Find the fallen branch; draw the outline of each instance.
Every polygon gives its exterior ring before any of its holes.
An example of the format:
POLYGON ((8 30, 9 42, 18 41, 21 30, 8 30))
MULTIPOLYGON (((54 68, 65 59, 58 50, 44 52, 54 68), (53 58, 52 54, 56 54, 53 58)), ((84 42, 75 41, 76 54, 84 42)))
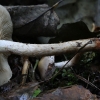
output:
MULTIPOLYGON (((0 53, 3 53, 8 52, 20 55, 31 56, 31 57, 40 56, 45 56, 54 55, 68 53, 66 54, 78 51, 81 47, 89 41, 91 40, 89 39, 85 39, 83 40, 79 40, 66 42, 62 43, 54 44, 27 44, 16 42, 9 41, 5 40, 0 40, 0 53)), ((83 51, 86 52, 84 51, 96 50, 100 49, 100 39, 98 38, 92 38, 91 41, 92 42, 87 45, 86 46, 86 47, 82 49, 82 53, 83 51)))

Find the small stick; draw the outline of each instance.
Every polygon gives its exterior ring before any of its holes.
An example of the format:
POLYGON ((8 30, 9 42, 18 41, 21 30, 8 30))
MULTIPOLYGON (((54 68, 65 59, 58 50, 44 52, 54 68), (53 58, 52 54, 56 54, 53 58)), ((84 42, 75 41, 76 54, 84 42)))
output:
POLYGON ((25 84, 27 78, 28 70, 30 65, 30 61, 29 63, 28 57, 25 57, 24 59, 24 63, 22 71, 22 80, 21 85, 25 84))
MULTIPOLYGON (((32 73, 31 77, 32 75, 32 81, 36 80, 35 79, 35 71, 39 62, 39 60, 36 60, 36 62, 33 69, 31 75, 32 73)), ((33 66, 32 65, 32 67, 33 67, 33 66)))

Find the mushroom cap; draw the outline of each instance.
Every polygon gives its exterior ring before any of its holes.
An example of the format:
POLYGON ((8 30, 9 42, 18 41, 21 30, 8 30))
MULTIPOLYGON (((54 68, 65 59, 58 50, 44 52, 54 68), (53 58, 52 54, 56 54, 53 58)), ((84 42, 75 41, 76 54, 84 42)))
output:
POLYGON ((1 5, 0 6, 0 40, 12 40, 11 37, 12 39, 13 26, 9 12, 6 10, 6 8, 1 5))
POLYGON ((54 56, 44 56, 46 57, 42 57, 39 62, 38 65, 38 69, 40 73, 41 79, 45 80, 46 76, 47 78, 46 74, 48 70, 48 68, 50 64, 54 64, 55 60, 54 56))

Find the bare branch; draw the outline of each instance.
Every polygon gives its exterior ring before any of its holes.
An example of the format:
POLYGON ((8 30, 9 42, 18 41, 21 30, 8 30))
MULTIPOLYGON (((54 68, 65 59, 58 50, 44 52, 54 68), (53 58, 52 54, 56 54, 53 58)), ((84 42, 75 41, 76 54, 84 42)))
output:
MULTIPOLYGON (((20 55, 31 56, 46 56, 59 54, 66 53, 76 52, 77 51, 89 41, 91 40, 89 39, 85 39, 83 40, 79 40, 66 42, 62 43, 54 44, 27 44, 16 42, 8 41, 4 40, 0 40, 0 51, 1 53, 8 52, 20 55)), ((92 38, 91 41, 91 43, 90 43, 84 48, 81 50, 84 51, 95 50, 100 49, 100 39, 96 38, 92 38)))

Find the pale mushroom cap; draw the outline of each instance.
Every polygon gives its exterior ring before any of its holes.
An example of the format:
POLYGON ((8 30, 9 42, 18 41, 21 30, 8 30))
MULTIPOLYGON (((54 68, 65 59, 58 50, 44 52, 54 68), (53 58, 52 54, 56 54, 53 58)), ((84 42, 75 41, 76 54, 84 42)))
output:
POLYGON ((6 8, 1 5, 0 6, 0 40, 11 40, 13 30, 13 26, 9 12, 6 10, 6 8))
POLYGON ((54 56, 44 56, 46 57, 42 57, 38 64, 38 69, 40 73, 41 79, 45 79, 47 70, 49 66, 49 64, 53 64, 55 61, 55 60, 54 56))

